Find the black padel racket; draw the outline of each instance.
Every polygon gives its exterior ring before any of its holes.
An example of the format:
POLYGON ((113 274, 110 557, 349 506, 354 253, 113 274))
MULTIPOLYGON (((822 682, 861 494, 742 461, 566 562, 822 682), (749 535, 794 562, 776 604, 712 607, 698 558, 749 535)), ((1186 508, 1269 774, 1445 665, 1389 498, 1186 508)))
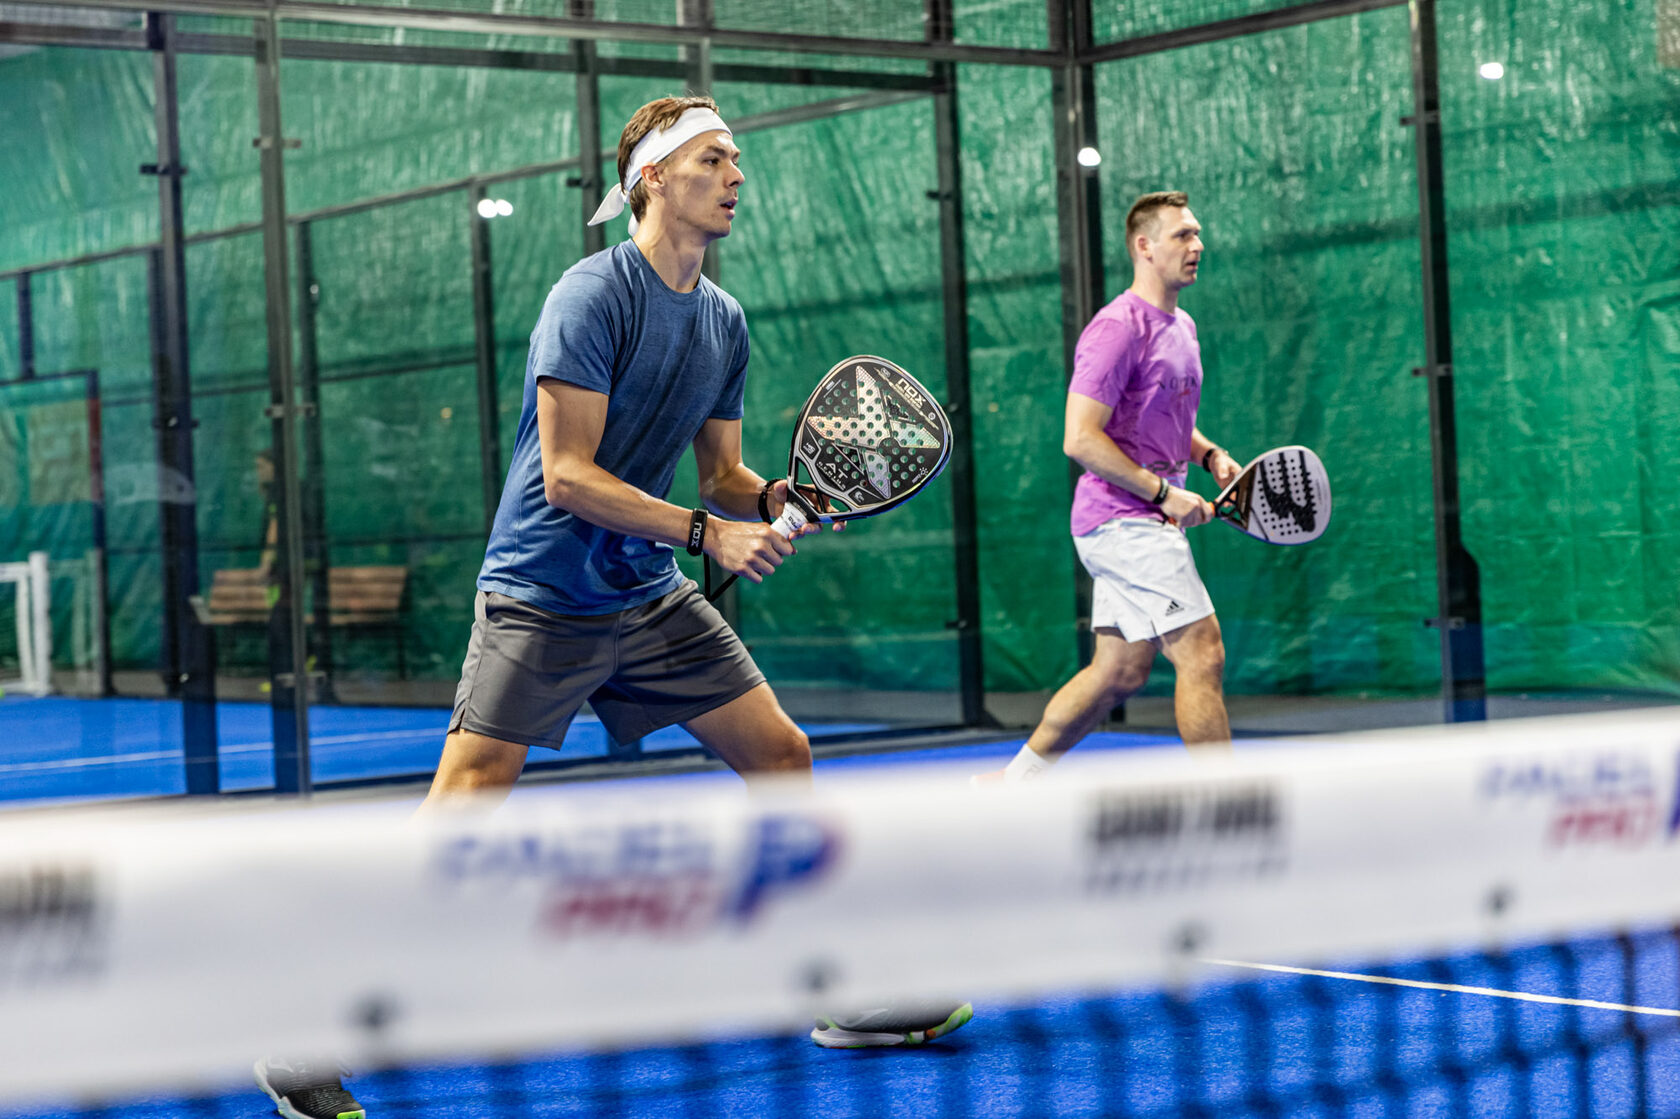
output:
MULTIPOLYGON (((789 500, 772 528, 789 538, 810 522, 832 523, 873 516, 903 504, 933 481, 945 467, 951 452, 952 433, 948 419, 936 399, 912 375, 888 359, 858 354, 834 365, 813 390, 797 418, 791 445, 788 470, 789 500), (801 491, 802 485, 824 498, 828 508, 820 509, 801 491), (810 481, 796 486, 801 465, 810 481)), ((720 594, 736 577, 730 575, 710 597, 720 594)))
POLYGON ((1299 545, 1317 539, 1327 527, 1331 513, 1331 490, 1326 470, 1317 455, 1307 447, 1292 445, 1269 450, 1247 464, 1237 478, 1212 501, 1217 518, 1253 537, 1277 545, 1299 545))

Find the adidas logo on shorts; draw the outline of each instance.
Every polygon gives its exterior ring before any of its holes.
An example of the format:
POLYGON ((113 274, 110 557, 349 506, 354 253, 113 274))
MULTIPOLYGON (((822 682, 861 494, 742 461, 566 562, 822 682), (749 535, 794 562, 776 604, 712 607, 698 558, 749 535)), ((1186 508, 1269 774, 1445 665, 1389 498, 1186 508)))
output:
POLYGON ((1171 600, 1164 612, 1164 616, 1169 616, 1183 611, 1184 607, 1177 600, 1171 600))

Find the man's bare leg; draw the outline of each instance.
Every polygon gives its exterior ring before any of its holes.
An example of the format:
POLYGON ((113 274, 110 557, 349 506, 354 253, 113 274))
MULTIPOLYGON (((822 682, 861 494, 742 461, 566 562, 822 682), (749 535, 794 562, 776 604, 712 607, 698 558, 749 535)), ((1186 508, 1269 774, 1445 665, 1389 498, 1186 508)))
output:
POLYGON ((1114 707, 1141 689, 1148 679, 1156 648, 1154 641, 1127 642, 1116 629, 1104 627, 1095 631, 1095 649, 1092 663, 1073 676, 1052 698, 1025 746, 1052 764, 1094 729, 1114 707))
POLYGON ((1220 628, 1216 616, 1211 615, 1165 635, 1162 640, 1163 652, 1175 666, 1177 677, 1175 692, 1175 715, 1181 737, 1188 747, 1203 749, 1229 749, 1231 739, 1228 715, 1223 698, 1223 673, 1225 657, 1220 628))
POLYGON ((469 802, 475 805, 483 805, 505 798, 523 769, 528 752, 527 745, 512 743, 461 729, 447 735, 436 774, 428 795, 418 811, 427 813, 469 802))
MULTIPOLYGON (((808 738, 782 709, 768 685, 763 683, 736 699, 685 724, 692 734, 744 777, 769 773, 811 774, 811 759, 808 738)), ((422 814, 469 803, 481 807, 506 797, 522 771, 529 747, 464 730, 457 730, 448 735, 430 791, 418 811, 422 814)))
POLYGON ((767 775, 802 775, 809 781, 812 763, 808 738, 781 707, 769 685, 763 682, 741 696, 685 723, 684 728, 745 779, 767 775))

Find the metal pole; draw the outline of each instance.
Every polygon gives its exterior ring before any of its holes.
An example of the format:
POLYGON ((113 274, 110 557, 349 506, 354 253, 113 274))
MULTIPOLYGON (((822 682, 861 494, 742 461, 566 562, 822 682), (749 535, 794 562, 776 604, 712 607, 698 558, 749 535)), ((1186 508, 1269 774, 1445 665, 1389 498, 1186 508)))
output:
MULTIPOLYGON (((580 16, 557 18, 510 13, 472 12, 454 8, 428 8, 344 2, 314 3, 301 0, 74 0, 73 6, 106 9, 162 8, 197 15, 218 15, 246 19, 266 8, 270 14, 258 18, 286 18, 294 21, 443 31, 454 35, 527 36, 553 40, 654 43, 680 47, 688 44, 688 30, 667 23, 623 22, 580 16)), ((856 56, 878 59, 938 60, 1020 66, 1052 66, 1058 61, 1048 51, 1010 47, 843 36, 829 36, 719 28, 712 35, 717 46, 729 49, 856 56)))
MULTIPOLYGON (((678 0, 678 18, 681 23, 694 29, 696 37, 695 43, 682 48, 687 74, 688 93, 698 96, 711 96, 715 80, 711 31, 715 16, 713 0, 678 0)), ((721 270, 722 240, 709 245, 702 262, 702 274, 714 283, 721 284, 721 270)), ((735 595, 736 588, 732 586, 724 593, 721 607, 733 625, 734 613, 738 611, 738 600, 735 595)))
MULTIPOLYGON (((605 227, 587 225, 599 203, 604 189, 602 175, 603 155, 599 106, 599 81, 596 71, 596 47, 593 42, 579 41, 574 44, 573 51, 577 63, 576 94, 580 168, 577 178, 567 182, 580 190, 580 220, 584 255, 591 255, 606 248, 605 227)), ((572 19, 591 19, 594 14, 594 0, 569 0, 568 13, 572 19)))
POLYGON ((94 370, 86 373, 85 392, 88 425, 91 534, 89 561, 93 615, 91 622, 94 650, 94 672, 95 694, 102 697, 114 694, 112 675, 109 612, 109 575, 106 510, 103 482, 103 441, 102 412, 98 372, 94 370))
MULTIPOLYGON (((699 96, 711 96, 715 78, 710 30, 715 17, 712 0, 677 0, 679 23, 694 30, 697 42, 682 48, 688 93, 699 96)), ((712 603, 732 629, 739 630, 741 601, 736 583, 731 583, 712 603)), ((720 266, 723 242, 717 241, 708 246, 702 264, 702 274, 715 284, 721 285, 720 266)), ((709 598, 714 581, 722 577, 721 569, 714 569, 711 557, 702 557, 704 589, 709 598)), ((726 115, 729 107, 723 106, 726 115)))
POLYGON ((311 222, 297 222, 295 234, 298 269, 298 382, 302 401, 303 475, 301 488, 305 567, 312 592, 314 606, 311 633, 315 655, 314 672, 319 681, 318 698, 325 702, 335 702, 330 613, 330 560, 326 532, 324 488, 324 454, 320 390, 317 315, 321 292, 313 266, 311 222))
POLYGON ((158 177, 161 244, 152 257, 154 377, 160 482, 160 529, 164 577, 164 659, 168 694, 181 698, 185 787, 190 796, 219 792, 214 636, 193 607, 199 593, 198 547, 191 391, 189 360, 181 182, 186 171, 180 157, 177 80, 172 17, 154 11, 147 16, 147 35, 154 62, 157 163, 140 169, 158 177))
POLYGON ((682 56, 686 67, 689 93, 698 96, 711 96, 715 80, 712 37, 715 14, 714 0, 678 0, 678 17, 681 25, 692 29, 695 33, 695 40, 682 48, 682 56))
MULTIPOLYGON (((286 57, 319 61, 364 62, 404 65, 568 73, 576 72, 576 56, 564 53, 292 38, 287 41, 286 57)), ((928 78, 918 74, 808 66, 762 65, 726 62, 715 67, 716 80, 735 84, 788 85, 845 89, 927 91, 928 78)), ((0 43, 120 50, 145 50, 144 34, 120 29, 88 28, 59 24, 32 24, 0 19, 0 43)), ((676 60, 596 55, 595 66, 599 75, 662 80, 686 78, 686 63, 676 60)), ((251 57, 252 51, 250 36, 213 33, 190 33, 177 36, 178 53, 251 57)), ((1382 0, 1390 4, 1403 4, 1406 0, 1382 0)))
POLYGON ((1410 0, 1414 115, 1405 122, 1416 129, 1425 355, 1425 366, 1419 371, 1428 381, 1433 468, 1439 616, 1426 622, 1440 630, 1444 719, 1450 723, 1486 719, 1485 675, 1479 567, 1461 540, 1448 259, 1444 196, 1435 0, 1410 0))
POLYGON ((487 197, 485 187, 480 183, 467 192, 475 339, 476 378, 479 419, 480 467, 484 530, 487 537, 492 528, 501 496, 504 468, 501 460, 497 369, 489 220, 478 213, 478 204, 487 197))
MULTIPOLYGON (((586 256, 606 249, 606 227, 588 225, 604 190, 600 111, 596 45, 589 41, 577 41, 572 49, 577 63, 576 93, 579 154, 579 172, 577 178, 568 180, 567 185, 578 187, 580 194, 579 222, 582 229, 582 247, 586 256)), ((641 755, 641 739, 621 742, 607 732, 606 737, 609 757, 626 758, 641 755)), ((571 19, 589 20, 594 18, 594 0, 568 0, 568 14, 571 19)))
MULTIPOLYGON (((947 409, 952 427, 953 447, 947 473, 952 497, 954 566, 957 617, 949 624, 956 631, 962 723, 969 726, 996 725, 986 710, 979 581, 977 517, 974 484, 973 411, 971 398, 966 263, 956 65, 938 61, 930 66, 936 82, 934 113, 938 187, 933 196, 938 200, 947 409)), ((928 0, 929 34, 936 41, 949 41, 955 30, 951 0, 928 0)))
POLYGON ((288 251, 286 228, 279 64, 280 60, 277 20, 271 15, 254 20, 256 72, 260 135, 255 142, 260 151, 270 403, 266 413, 272 421, 278 521, 277 571, 281 593, 270 628, 271 712, 276 792, 307 794, 312 786, 309 756, 309 679, 305 604, 306 592, 300 481, 296 455, 299 408, 294 381, 288 251))
POLYGON ((20 379, 31 379, 35 374, 34 336, 32 306, 31 273, 23 272, 16 276, 16 301, 19 347, 20 379))
MULTIPOLYGON (((1075 61, 1091 42, 1090 0, 1049 0, 1047 7, 1055 46, 1064 52, 1068 63, 1052 71, 1053 143, 1057 190, 1058 237, 1061 279, 1064 369, 1071 378, 1078 341, 1083 331, 1105 301, 1105 274, 1098 170, 1079 165, 1076 154, 1085 147, 1097 147, 1097 111, 1093 68, 1075 61)), ((1076 618, 1084 620, 1091 617, 1092 583, 1082 564, 1074 562, 1076 618)), ((1076 629, 1079 664, 1089 663, 1094 653, 1094 633, 1082 623, 1076 629)), ((1076 482, 1081 468, 1069 461, 1069 482, 1076 482)), ((1123 707, 1115 709, 1123 719, 1123 707)))

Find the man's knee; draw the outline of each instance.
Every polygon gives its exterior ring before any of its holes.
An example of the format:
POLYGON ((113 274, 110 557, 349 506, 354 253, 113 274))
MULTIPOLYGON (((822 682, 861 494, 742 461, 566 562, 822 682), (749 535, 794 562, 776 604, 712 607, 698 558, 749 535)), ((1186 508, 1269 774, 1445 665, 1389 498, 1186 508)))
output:
POLYGON ((789 721, 788 725, 768 744, 763 755, 764 761, 763 770, 775 772, 808 772, 812 767, 812 758, 808 736, 801 728, 789 721))
POLYGON ((456 731, 448 736, 434 783, 434 791, 455 794, 468 794, 505 789, 515 783, 523 767, 527 751, 525 747, 503 742, 468 732, 456 731))
POLYGON ((1151 665, 1147 662, 1139 662, 1128 660, 1117 660, 1098 665, 1098 679, 1104 693, 1105 701, 1111 706, 1118 704, 1141 690, 1149 679, 1151 665))
POLYGON ((1186 643, 1182 646, 1176 667, 1181 674, 1193 676, 1208 682, 1217 683, 1222 682, 1226 659, 1225 647, 1218 631, 1213 632, 1186 643))

